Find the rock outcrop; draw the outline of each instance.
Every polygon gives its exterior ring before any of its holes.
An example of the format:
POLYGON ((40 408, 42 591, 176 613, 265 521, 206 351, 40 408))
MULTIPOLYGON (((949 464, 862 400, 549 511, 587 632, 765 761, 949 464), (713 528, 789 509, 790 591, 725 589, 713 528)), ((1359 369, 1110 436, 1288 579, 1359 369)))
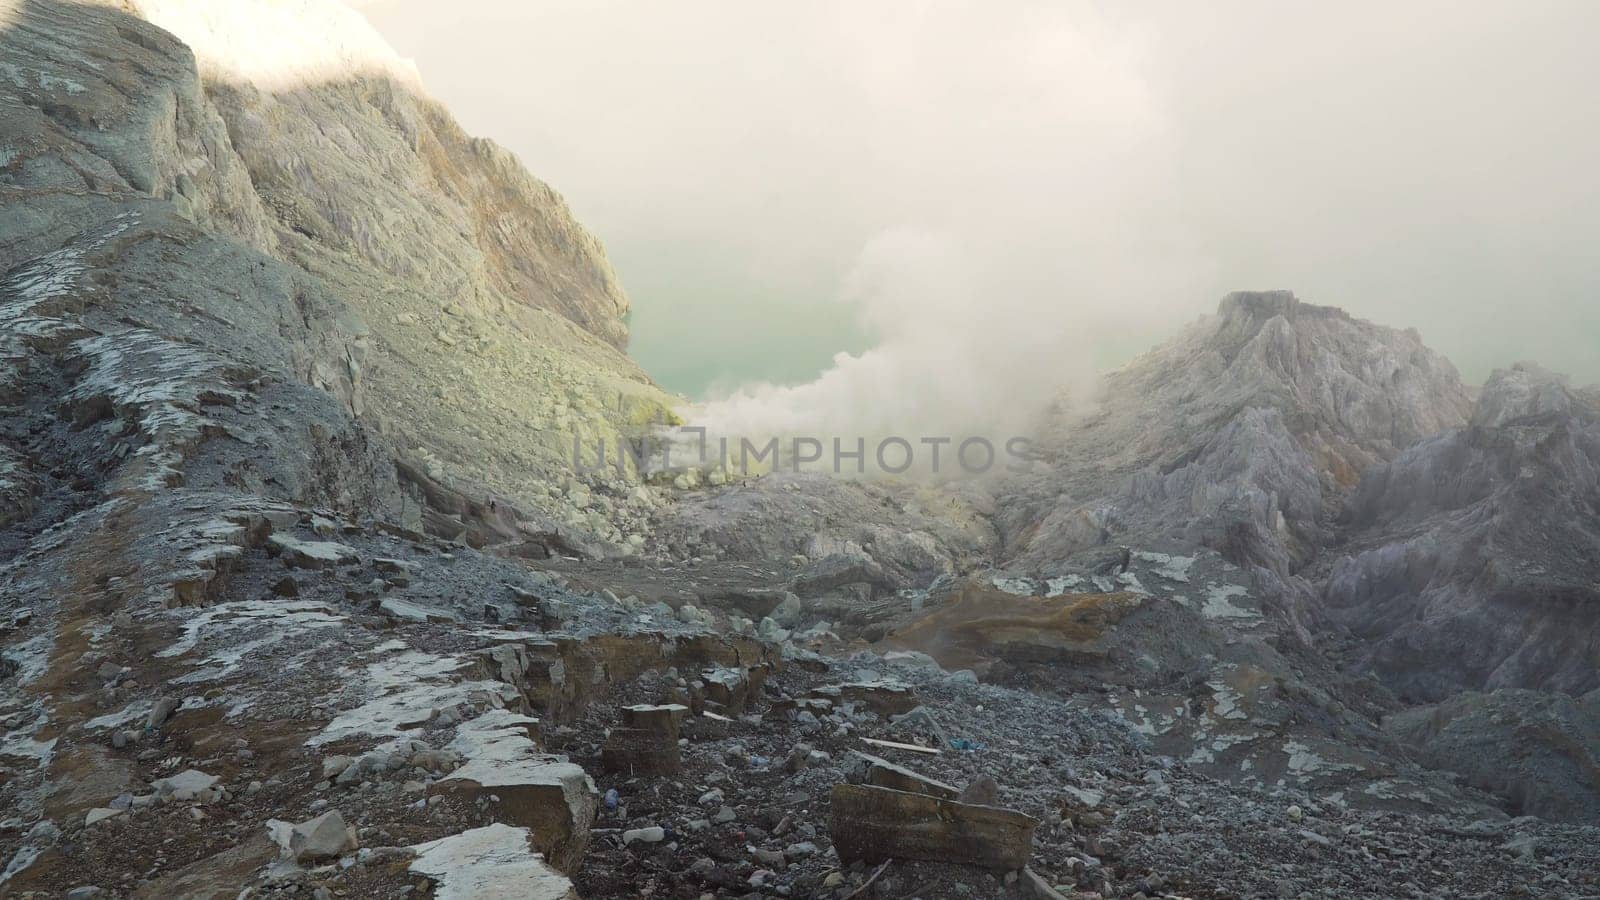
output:
POLYGON ((1460 690, 1527 688, 1581 694, 1600 687, 1600 466, 1600 400, 1533 366, 1497 371, 1482 392, 1470 425, 1425 440, 1368 474, 1345 511, 1350 540, 1330 569, 1323 606, 1361 642, 1352 662, 1381 675, 1409 697, 1432 702, 1460 690))
POLYGON ((1463 692, 1435 705, 1409 709, 1385 719, 1384 728, 1408 745, 1417 748, 1427 765, 1456 772, 1474 786, 1508 799, 1513 813, 1569 822, 1600 823, 1600 691, 1575 698, 1567 694, 1506 688, 1489 693, 1463 692))
POLYGON ((997 518, 1008 555, 1019 565, 1040 568, 1095 547, 1174 540, 1219 550, 1232 562, 1263 567, 1284 578, 1314 557, 1326 535, 1325 521, 1368 466, 1390 459, 1413 442, 1466 422, 1469 398, 1450 362, 1425 347, 1419 336, 1359 321, 1334 308, 1304 304, 1288 292, 1230 294, 1216 312, 1107 377, 1088 409, 1066 407, 1048 421, 1039 441, 1047 471, 1020 478, 1002 490, 997 518))

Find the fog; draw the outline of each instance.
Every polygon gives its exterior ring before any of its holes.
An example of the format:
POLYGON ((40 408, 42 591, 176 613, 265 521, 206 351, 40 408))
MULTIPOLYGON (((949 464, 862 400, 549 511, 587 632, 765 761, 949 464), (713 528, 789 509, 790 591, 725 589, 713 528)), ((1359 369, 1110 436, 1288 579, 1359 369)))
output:
POLYGON ((729 431, 945 432, 1010 426, 1062 385, 1078 387, 1201 314, 1229 290, 1281 288, 1389 325, 1416 328, 1476 383, 1495 366, 1532 358, 1586 382, 1599 380, 1600 105, 1595 102, 1600 5, 1588 2, 1347 4, 1273 3, 654 3, 377 0, 361 8, 471 131, 498 139, 562 192, 604 242, 634 302, 632 353, 666 386, 712 402, 698 416, 729 431))

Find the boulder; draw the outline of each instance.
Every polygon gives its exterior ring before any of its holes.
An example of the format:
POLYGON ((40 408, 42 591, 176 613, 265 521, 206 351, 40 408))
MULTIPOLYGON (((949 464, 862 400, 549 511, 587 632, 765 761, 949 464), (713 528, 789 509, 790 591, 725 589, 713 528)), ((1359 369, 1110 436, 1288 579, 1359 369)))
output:
POLYGON ((718 706, 722 713, 742 711, 751 692, 750 679, 744 670, 720 667, 703 672, 700 679, 704 684, 705 700, 718 706))
POLYGON ((602 747, 601 758, 604 771, 621 773, 630 777, 670 775, 679 771, 681 763, 681 752, 676 738, 666 739, 654 730, 619 726, 610 730, 602 747))
POLYGON ((789 592, 784 592, 782 601, 768 615, 780 626, 791 629, 800 623, 803 611, 802 603, 796 594, 789 592))
POLYGON ((147 727, 152 728, 157 728, 163 725, 168 718, 181 706, 181 700, 171 697, 162 697, 155 702, 147 718, 147 727))
POLYGON ((203 791, 210 789, 218 782, 218 778, 195 769, 189 769, 174 775, 152 781, 152 786, 160 798, 181 801, 193 800, 203 791))
POLYGON ((415 624, 442 623, 458 621, 459 617, 455 612, 391 597, 383 599, 379 604, 379 611, 390 618, 402 623, 415 624))
POLYGON ((358 847, 358 841, 355 829, 347 825, 339 811, 330 811, 317 817, 290 827, 288 835, 288 851, 296 862, 306 863, 337 857, 358 847))
POLYGON ((86 827, 92 826, 101 821, 121 815, 124 810, 108 808, 95 808, 89 810, 85 815, 84 823, 86 827))
POLYGON ((1019 879, 1019 886, 1024 896, 1036 900, 1067 900, 1066 896, 1052 887, 1048 881, 1030 868, 1024 868, 1019 879))
POLYGON ((641 704, 621 708, 622 725, 611 729, 602 748, 602 764, 606 771, 625 773, 631 776, 648 775, 668 775, 678 772, 680 764, 679 737, 680 726, 689 708, 680 704, 650 705, 641 704))
POLYGON ((625 706, 620 709, 620 717, 625 726, 649 731, 674 742, 678 739, 681 725, 688 713, 688 707, 681 704, 668 704, 656 705, 641 704, 629 706, 625 706))
POLYGON ((891 593, 898 588, 898 584, 879 564, 869 558, 843 554, 833 554, 811 563, 807 568, 793 578, 791 584, 794 593, 801 597, 816 597, 836 590, 846 585, 860 583, 871 585, 874 594, 891 593))
POLYGON ((974 778, 960 793, 956 799, 964 803, 976 805, 993 806, 997 804, 999 796, 999 785, 992 776, 985 774, 974 778))

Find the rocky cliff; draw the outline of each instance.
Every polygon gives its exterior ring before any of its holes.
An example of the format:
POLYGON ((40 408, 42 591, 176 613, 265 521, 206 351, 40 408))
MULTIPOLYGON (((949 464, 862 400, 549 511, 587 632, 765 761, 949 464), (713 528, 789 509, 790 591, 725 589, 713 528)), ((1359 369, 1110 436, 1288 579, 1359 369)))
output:
MULTIPOLYGON (((588 506, 589 486, 567 478, 574 438, 611 437, 659 414, 669 401, 623 353, 627 302, 596 239, 576 222, 561 197, 490 141, 468 138, 356 14, 335 3, 203 3, 151 0, 134 11, 179 32, 177 37, 114 8, 73 3, 17 2, 6 6, 7 127, 1 176, 10 190, 0 263, 11 268, 126 210, 166 236, 177 261, 163 276, 172 294, 217 293, 206 316, 186 322, 173 304, 161 310, 176 331, 292 329, 297 318, 320 348, 273 359, 291 379, 343 395, 353 413, 422 471, 483 499, 491 494, 614 544, 646 510, 618 478, 595 486, 614 495, 618 509, 598 518, 588 506), (287 301, 289 310, 251 309, 253 278, 287 301)), ((241 352, 231 340, 213 343, 223 355, 241 352)), ((107 281, 118 274, 114 260, 100 270, 107 281)))

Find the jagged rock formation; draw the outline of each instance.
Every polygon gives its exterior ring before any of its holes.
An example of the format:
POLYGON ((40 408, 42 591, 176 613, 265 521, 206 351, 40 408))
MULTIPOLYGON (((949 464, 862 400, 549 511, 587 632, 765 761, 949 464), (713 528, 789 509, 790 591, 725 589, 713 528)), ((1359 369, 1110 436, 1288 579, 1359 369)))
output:
MULTIPOLYGON (((1108 378, 1094 411, 1056 418, 1043 435, 1047 465, 1002 487, 995 518, 1011 558, 995 584, 1048 599, 1024 613, 965 591, 952 609, 937 609, 901 627, 901 645, 934 652, 970 631, 1003 672, 1028 683, 1073 684, 1055 669, 1064 664, 1081 677, 1133 691, 1115 704, 1159 743, 1219 777, 1252 779, 1286 771, 1371 800, 1417 799, 1436 790, 1392 781, 1397 736, 1437 767, 1480 773, 1464 748, 1511 739, 1497 717, 1459 713, 1454 729, 1377 728, 1379 718, 1406 722, 1405 703, 1443 700, 1458 691, 1518 687, 1576 695, 1595 689, 1599 618, 1594 396, 1530 365, 1495 374, 1473 408, 1451 367, 1416 338, 1279 294, 1229 296, 1214 316, 1108 378), (1243 568, 1233 576, 1190 585, 1189 570, 1209 547, 1243 568), (1379 675, 1383 688, 1355 676, 1379 675)), ((1600 773, 1583 716, 1563 714, 1519 730, 1568 763, 1534 763, 1500 779, 1474 774, 1471 780, 1522 808, 1587 822, 1600 815, 1600 773)), ((1571 698, 1543 695, 1543 704, 1571 704, 1571 698)))
POLYGON ((1424 347, 1419 336, 1355 320, 1338 309, 1304 304, 1288 292, 1234 293, 1223 299, 1217 314, 1188 327, 1181 335, 1108 376, 1090 410, 1064 410, 1047 423, 1039 443, 1049 462, 1047 473, 1020 479, 1002 492, 998 520, 1008 553, 1020 565, 1042 568, 1090 547, 1175 539, 1219 550, 1237 564, 1258 565, 1284 577, 1313 557, 1325 536, 1325 519, 1368 466, 1391 458, 1410 443, 1466 421, 1468 396, 1450 362, 1424 347))
POLYGON ((1536 367, 1522 366, 1494 373, 1481 394, 1470 425, 1423 441, 1367 475, 1345 511, 1351 541, 1331 568, 1323 606, 1361 642, 1354 663, 1379 673, 1405 695, 1430 702, 1464 689, 1530 688, 1580 694, 1600 687, 1600 478, 1600 402, 1536 367))

